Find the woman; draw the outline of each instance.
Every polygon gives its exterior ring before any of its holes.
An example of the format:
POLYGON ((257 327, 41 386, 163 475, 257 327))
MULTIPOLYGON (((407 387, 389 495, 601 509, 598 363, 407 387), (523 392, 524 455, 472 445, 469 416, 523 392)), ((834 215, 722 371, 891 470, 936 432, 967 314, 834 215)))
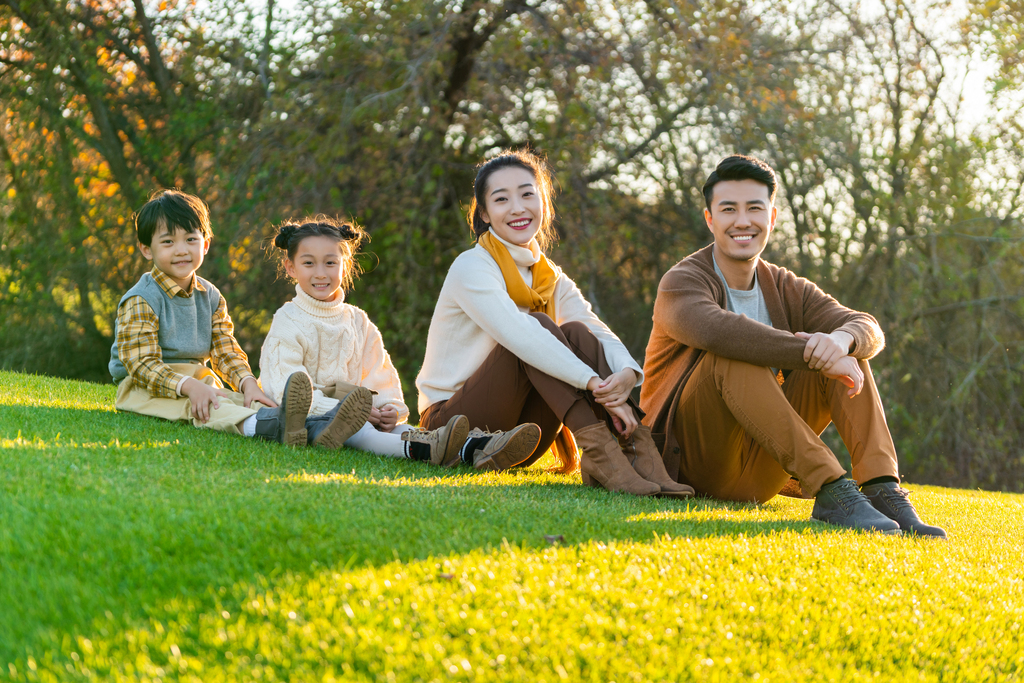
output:
POLYGON ((565 424, 582 450, 581 471, 585 484, 640 495, 690 496, 693 489, 670 480, 647 428, 639 426, 638 413, 628 395, 642 379, 642 370, 615 335, 597 318, 575 284, 544 256, 543 249, 549 239, 553 218, 551 177, 542 160, 527 151, 508 151, 481 165, 476 176, 470 222, 478 244, 454 260, 441 291, 430 326, 424 363, 417 380, 422 427, 429 429, 445 424, 452 415, 465 414, 473 427, 508 430, 523 422, 539 424, 542 434, 537 448, 521 464, 532 463, 554 444, 565 471, 574 468, 576 447, 565 433, 555 442, 565 424), (623 451, 612 427, 628 442, 623 451))

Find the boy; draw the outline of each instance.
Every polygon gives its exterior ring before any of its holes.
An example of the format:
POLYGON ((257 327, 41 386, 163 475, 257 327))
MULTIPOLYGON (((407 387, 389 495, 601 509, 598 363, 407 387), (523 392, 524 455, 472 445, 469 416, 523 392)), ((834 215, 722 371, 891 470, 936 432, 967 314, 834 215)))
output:
POLYGON ((109 369, 118 387, 115 408, 175 421, 191 420, 194 425, 294 445, 313 443, 329 445, 342 444, 364 421, 362 406, 368 415, 371 399, 369 391, 349 398, 354 404, 326 419, 306 420, 312 397, 311 381, 306 373, 295 373, 288 379, 280 406, 263 392, 233 334, 233 325, 224 299, 213 284, 195 275, 209 248, 212 235, 207 206, 198 197, 172 190, 156 193, 136 215, 135 223, 140 252, 154 265, 119 302, 109 369), (236 390, 226 392, 217 374, 236 390), (205 363, 210 360, 216 376, 205 363))
POLYGON ((705 219, 714 242, 675 265, 661 280, 654 308, 654 324, 646 356, 640 406, 648 413, 644 421, 665 443, 663 454, 668 473, 705 494, 728 500, 763 502, 777 494, 795 475, 804 494, 816 498, 811 518, 830 524, 887 533, 908 533, 945 538, 944 530, 921 521, 900 484, 897 457, 868 361, 884 348, 884 335, 874 317, 845 307, 810 282, 759 258, 777 222, 775 171, 753 157, 733 156, 723 159, 704 185, 705 219), (851 454, 854 483, 818 435, 833 421, 851 454))

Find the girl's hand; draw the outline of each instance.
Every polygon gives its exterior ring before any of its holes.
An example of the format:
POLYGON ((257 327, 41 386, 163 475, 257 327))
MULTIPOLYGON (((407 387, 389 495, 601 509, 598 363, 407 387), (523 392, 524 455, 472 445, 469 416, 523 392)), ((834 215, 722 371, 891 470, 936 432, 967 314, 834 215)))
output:
POLYGON ((370 424, 376 428, 380 429, 381 419, 381 414, 379 410, 375 408, 371 408, 371 410, 367 420, 370 424))
POLYGON ((635 386, 638 378, 635 372, 628 367, 618 372, 614 373, 604 380, 596 377, 591 379, 587 387, 592 393, 596 401, 607 409, 613 407, 624 405, 629 397, 632 390, 635 386))
POLYGON ((385 404, 379 408, 379 423, 376 428, 383 432, 391 432, 396 426, 398 422, 398 412, 396 407, 390 404, 385 404))

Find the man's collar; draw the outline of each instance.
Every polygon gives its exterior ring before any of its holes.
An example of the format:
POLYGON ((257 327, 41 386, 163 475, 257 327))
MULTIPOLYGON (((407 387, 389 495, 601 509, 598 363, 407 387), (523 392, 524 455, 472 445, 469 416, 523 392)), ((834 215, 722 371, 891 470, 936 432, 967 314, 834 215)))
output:
POLYGON ((191 280, 187 288, 183 289, 168 275, 155 266, 154 266, 150 273, 155 281, 170 298, 180 295, 187 298, 192 296, 193 290, 206 291, 198 277, 193 272, 191 280))

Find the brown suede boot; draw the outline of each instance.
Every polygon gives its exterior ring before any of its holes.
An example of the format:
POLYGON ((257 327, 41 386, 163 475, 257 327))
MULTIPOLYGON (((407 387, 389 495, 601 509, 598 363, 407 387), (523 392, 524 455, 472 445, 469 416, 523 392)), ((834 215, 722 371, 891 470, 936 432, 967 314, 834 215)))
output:
POLYGON ((674 498, 689 498, 695 494, 693 487, 673 481, 664 465, 663 459, 653 440, 649 427, 641 425, 633 433, 629 439, 619 438, 626 442, 622 447, 625 454, 631 462, 634 469, 642 478, 658 485, 661 489, 660 496, 674 498))
POLYGON ((598 423, 572 432, 581 451, 581 474, 583 482, 589 486, 602 487, 610 491, 620 491, 640 496, 652 496, 660 493, 662 489, 659 485, 644 479, 633 469, 614 436, 604 423, 598 423))

